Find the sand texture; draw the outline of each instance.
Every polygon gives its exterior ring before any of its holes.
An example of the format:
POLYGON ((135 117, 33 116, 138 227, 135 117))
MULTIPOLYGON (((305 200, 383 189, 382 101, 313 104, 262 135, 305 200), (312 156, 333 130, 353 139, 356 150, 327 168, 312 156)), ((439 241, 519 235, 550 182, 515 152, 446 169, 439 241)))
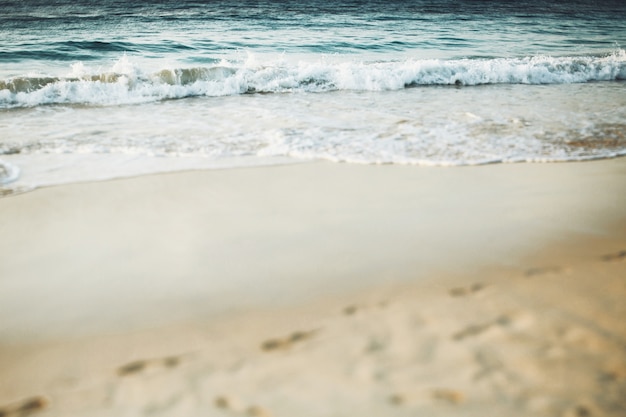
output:
POLYGON ((174 174, 49 188, 0 199, 1 264, 0 271, 0 416, 560 416, 626 416, 626 230, 625 201, 626 159, 576 164, 518 165, 425 170, 408 167, 373 167, 315 164, 270 168, 174 174), (150 280, 135 281, 148 272, 150 280))

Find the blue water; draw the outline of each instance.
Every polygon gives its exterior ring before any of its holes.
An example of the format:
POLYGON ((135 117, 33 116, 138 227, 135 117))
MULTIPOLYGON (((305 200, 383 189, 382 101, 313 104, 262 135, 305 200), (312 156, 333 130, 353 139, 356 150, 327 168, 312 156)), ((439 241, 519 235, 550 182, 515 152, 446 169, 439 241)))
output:
POLYGON ((30 186, 190 167, 222 167, 320 159, 362 163, 397 163, 419 165, 456 165, 504 162, 576 160, 626 155, 626 51, 626 2, 620 1, 314 1, 50 1, 0 1, 0 182, 14 186, 30 186))
POLYGON ((523 57, 539 54, 572 55, 604 53, 626 43, 626 7, 622 1, 496 1, 487 3, 475 1, 249 1, 160 1, 16 1, 4 2, 0 23, 2 39, 1 62, 9 65, 29 59, 39 64, 48 61, 100 61, 117 58, 120 51, 150 59, 172 59, 191 64, 213 63, 243 49, 261 53, 316 54, 380 54, 388 56, 407 53, 416 58, 523 57))

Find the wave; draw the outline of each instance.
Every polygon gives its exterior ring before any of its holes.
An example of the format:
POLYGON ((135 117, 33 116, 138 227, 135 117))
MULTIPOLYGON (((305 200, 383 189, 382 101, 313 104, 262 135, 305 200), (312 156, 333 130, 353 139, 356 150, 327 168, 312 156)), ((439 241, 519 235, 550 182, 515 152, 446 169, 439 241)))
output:
POLYGON ((168 69, 148 73, 132 63, 124 55, 109 71, 92 73, 81 63, 75 64, 71 74, 65 77, 37 76, 15 77, 0 81, 0 108, 27 107, 48 104, 80 104, 103 105, 128 104, 197 96, 221 96, 256 93, 320 92, 340 90, 371 91, 394 90, 418 86, 443 85, 471 86, 489 84, 558 84, 626 80, 626 51, 620 49, 608 55, 600 56, 555 57, 541 56, 514 58, 439 60, 415 60, 375 62, 331 62, 323 60, 291 62, 284 58, 259 64, 253 57, 242 63, 223 61, 216 65, 205 67, 168 69))
POLYGON ((52 42, 40 45, 29 43, 18 44, 4 50, 0 50, 0 62, 18 62, 31 59, 42 60, 42 59, 60 61, 91 61, 101 59, 103 54, 112 53, 159 53, 176 52, 196 49, 191 46, 171 41, 164 41, 156 43, 116 42, 92 41, 73 41, 52 42))

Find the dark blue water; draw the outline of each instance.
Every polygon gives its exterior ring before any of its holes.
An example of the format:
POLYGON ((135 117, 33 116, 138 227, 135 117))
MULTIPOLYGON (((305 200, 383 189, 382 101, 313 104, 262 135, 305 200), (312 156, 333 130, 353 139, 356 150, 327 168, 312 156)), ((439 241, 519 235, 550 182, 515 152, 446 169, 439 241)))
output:
POLYGON ((562 55, 603 54, 626 44, 626 1, 562 1, 505 1, 491 2, 469 1, 243 1, 160 1, 26 1, 3 1, 0 17, 0 60, 5 74, 19 75, 24 61, 49 62, 99 61, 118 58, 120 52, 152 59, 175 59, 188 64, 212 62, 242 49, 261 53, 276 52, 294 54, 410 54, 412 58, 522 57, 540 54, 562 55))

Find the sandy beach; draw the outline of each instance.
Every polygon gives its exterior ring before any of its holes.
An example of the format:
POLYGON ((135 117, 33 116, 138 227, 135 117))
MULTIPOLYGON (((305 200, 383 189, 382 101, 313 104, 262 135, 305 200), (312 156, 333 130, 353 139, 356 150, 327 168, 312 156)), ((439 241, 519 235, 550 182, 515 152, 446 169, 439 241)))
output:
POLYGON ((582 163, 508 164, 447 168, 337 164, 317 162, 267 167, 174 173, 49 187, 0 199, 0 416, 449 416, 624 416, 626 407, 626 158, 582 163))

